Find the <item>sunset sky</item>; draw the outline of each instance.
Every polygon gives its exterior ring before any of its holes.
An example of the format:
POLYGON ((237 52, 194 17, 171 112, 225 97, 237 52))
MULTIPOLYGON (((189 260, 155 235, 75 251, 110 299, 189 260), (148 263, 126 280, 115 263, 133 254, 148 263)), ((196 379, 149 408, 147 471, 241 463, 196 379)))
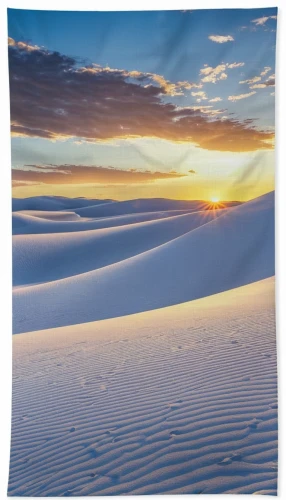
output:
POLYGON ((72 12, 8 10, 10 87, 11 109, 13 197, 23 197, 41 195, 85 196, 95 198, 126 199, 148 197, 162 197, 188 199, 248 200, 274 189, 274 129, 276 8, 269 9, 136 12, 72 12))

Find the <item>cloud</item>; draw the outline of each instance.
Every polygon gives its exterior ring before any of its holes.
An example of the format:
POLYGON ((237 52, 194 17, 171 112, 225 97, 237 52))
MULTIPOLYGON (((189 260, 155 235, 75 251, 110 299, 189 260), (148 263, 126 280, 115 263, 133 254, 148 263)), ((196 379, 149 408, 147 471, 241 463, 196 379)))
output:
POLYGON ((229 96, 228 99, 230 101, 236 102, 235 101, 247 98, 255 94, 256 92, 255 91, 245 94, 244 94, 229 96))
POLYGON ((257 76, 253 77, 253 78, 241 81, 238 82, 241 84, 253 84, 261 80, 261 76, 257 76))
POLYGON ((200 88, 203 86, 200 84, 193 83, 186 81, 181 81, 176 83, 172 83, 164 78, 163 76, 155 74, 149 73, 129 72, 129 76, 139 79, 149 79, 154 82, 158 84, 163 90, 164 88, 164 93, 173 96, 179 95, 183 95, 184 90, 189 90, 193 88, 200 88))
POLYGON ((211 99, 210 98, 209 102, 218 102, 222 101, 222 98, 220 97, 216 97, 211 99))
POLYGON ((200 102, 202 100, 207 100, 208 98, 205 92, 203 91, 200 91, 196 92, 191 92, 191 94, 193 97, 197 97, 197 102, 200 102))
POLYGON ((232 69, 244 66, 244 62, 235 63, 237 62, 233 63, 222 63, 215 67, 213 67, 206 65, 200 70, 200 75, 204 75, 200 82, 207 83, 215 83, 220 80, 223 80, 227 78, 227 74, 225 73, 226 69, 232 69))
POLYGON ((142 171, 135 169, 126 170, 109 167, 74 165, 49 165, 45 166, 39 165, 27 165, 22 169, 12 169, 12 176, 14 187, 28 183, 55 184, 94 184, 98 183, 103 184, 107 183, 120 184, 132 184, 148 182, 165 179, 171 179, 185 176, 185 174, 174 172, 158 172, 142 171))
POLYGON ((269 76, 267 80, 259 84, 255 84, 251 86, 250 85, 250 89, 259 88, 265 88, 275 86, 275 74, 273 74, 269 76))
POLYGON ((227 67, 230 69, 239 68, 237 67, 242 67, 246 64, 243 62, 236 63, 235 61, 235 63, 227 64, 227 67))
POLYGON ((277 16, 263 16, 263 17, 255 19, 250 22, 254 23, 257 26, 264 26, 267 21, 271 19, 277 19, 277 16))
POLYGON ((224 43, 232 41, 234 41, 234 38, 230 35, 225 36, 219 35, 210 35, 208 38, 212 41, 218 43, 224 43))
POLYGON ((25 42, 19 41, 18 42, 13 39, 14 38, 8 37, 8 47, 13 47, 17 48, 21 50, 22 49, 28 52, 40 50, 40 47, 36 45, 31 45, 25 42))
POLYGON ((214 107, 211 105, 200 105, 196 106, 193 106, 189 108, 195 111, 200 111, 200 113, 208 115, 210 117, 221 114, 222 113, 226 111, 227 110, 211 109, 214 107))
POLYGON ((263 68, 265 69, 260 73, 261 76, 265 76, 271 69, 271 67, 267 66, 263 68))
POLYGON ((39 184, 38 182, 20 181, 19 181, 12 179, 12 188, 25 187, 36 185, 38 186, 39 184))
POLYGON ((196 174, 196 171, 192 169, 188 171, 188 172, 192 174, 196 174))
MULTIPOLYGON (((232 151, 251 151, 271 148, 270 141, 274 136, 273 131, 257 130, 247 122, 229 117, 223 120, 215 119, 215 112, 207 114, 197 109, 180 107, 168 102, 168 98, 176 92, 188 91, 189 87, 202 85, 184 81, 172 84, 164 78, 154 74, 120 69, 104 68, 94 64, 83 66, 73 58, 41 48, 33 47, 23 42, 10 42, 9 49, 10 94, 11 98, 11 130, 13 135, 24 137, 37 137, 52 140, 64 140, 71 139, 79 141, 96 142, 139 137, 164 139, 169 141, 191 143, 208 150, 232 151)), ((223 64, 216 68, 204 67, 201 74, 205 77, 210 77, 210 81, 226 78, 225 68, 239 67, 245 63, 223 64)))

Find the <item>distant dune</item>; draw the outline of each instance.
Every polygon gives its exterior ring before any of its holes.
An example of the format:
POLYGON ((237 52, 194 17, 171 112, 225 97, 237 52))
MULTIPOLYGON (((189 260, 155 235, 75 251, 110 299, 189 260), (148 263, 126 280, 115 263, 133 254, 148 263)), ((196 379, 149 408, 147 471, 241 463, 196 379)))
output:
MULTIPOLYGON (((13 198, 12 203, 12 212, 29 210, 38 211, 65 210, 73 210, 82 217, 101 217, 112 216, 141 213, 146 212, 167 211, 176 210, 202 210, 207 206, 207 202, 200 200, 177 200, 161 198, 148 198, 123 201, 118 201, 107 199, 102 199, 72 198, 48 196, 40 196, 36 197, 26 198, 21 199, 17 198, 13 198)), ((236 201, 234 202, 224 202, 225 207, 233 206, 241 203, 236 201)))
MULTIPOLYGON (((186 210, 199 211, 207 208, 209 204, 201 200, 176 200, 160 198, 156 199, 148 199, 139 199, 116 202, 106 205, 89 206, 75 210, 76 213, 83 217, 101 217, 123 215, 131 213, 154 212, 159 211, 182 210, 186 210)), ((239 202, 225 202, 223 206, 228 207, 240 204, 239 202)))
POLYGON ((58 196, 36 196, 38 197, 22 198, 12 198, 12 211, 31 210, 49 211, 52 210, 61 210, 77 208, 104 203, 112 202, 114 200, 102 200, 82 198, 69 198, 58 196))
MULTIPOLYGON (((15 247, 14 264, 16 285, 13 296, 14 316, 13 323, 14 333, 64 326, 126 315, 177 304, 227 290, 269 277, 274 275, 274 193, 270 193, 242 205, 221 211, 214 211, 217 217, 209 213, 178 216, 174 218, 109 229, 93 231, 76 235, 59 234, 55 237, 15 236, 15 247), (37 256, 36 247, 42 255, 37 256)), ((77 224, 73 221, 65 223, 77 224)))
POLYGON ((74 212, 47 212, 47 216, 41 215, 45 212, 33 211, 14 212, 12 216, 12 221, 13 235, 26 234, 45 234, 84 231, 132 224, 171 217, 177 215, 194 212, 191 210, 175 210, 169 211, 150 212, 134 214, 128 214, 120 216, 116 216, 97 218, 90 218, 82 217, 74 212))
MULTIPOLYGON (((206 493, 277 494, 277 408, 274 279, 266 280, 196 301, 145 313, 91 323, 17 335, 13 339, 13 410, 11 462, 9 484, 9 496, 57 496, 206 493)), ((226 262, 238 240, 230 247, 233 235, 226 240, 230 223, 243 228, 250 246, 250 232, 260 225, 259 213, 267 221, 267 210, 262 210, 258 203, 244 206, 192 232, 197 234, 217 225, 226 262), (249 225, 239 210, 247 211, 249 225)), ((42 295, 41 310, 61 322, 61 311, 53 310, 42 295)), ((223 272, 217 253, 217 243, 208 240, 208 252, 214 254, 212 264, 223 272)), ((30 318, 41 305, 37 300, 35 309, 26 311, 25 325, 31 324, 30 318)), ((189 261, 185 260, 182 264, 191 281, 194 269, 189 270, 189 261)), ((144 289, 140 298, 144 301, 145 294, 152 295, 152 288, 147 274, 148 290, 144 289)), ((79 288, 77 297, 79 310, 86 299, 79 288)), ((97 282, 97 291, 91 297, 94 305, 101 292, 101 284, 97 282)), ((26 307, 38 295, 26 295, 26 307)), ((177 276, 175 269, 163 268, 172 273, 173 283, 177 276)), ((242 248, 241 261, 233 259, 233 265, 244 262, 244 253, 242 248)), ((242 271, 242 267, 237 266, 232 269, 238 276, 242 271)), ((255 246, 253 250, 260 261, 259 251, 255 246)), ((256 265, 254 257, 248 267, 256 265)), ((155 274, 153 284, 158 291, 155 274)), ((64 293, 69 294, 68 285, 64 293)))

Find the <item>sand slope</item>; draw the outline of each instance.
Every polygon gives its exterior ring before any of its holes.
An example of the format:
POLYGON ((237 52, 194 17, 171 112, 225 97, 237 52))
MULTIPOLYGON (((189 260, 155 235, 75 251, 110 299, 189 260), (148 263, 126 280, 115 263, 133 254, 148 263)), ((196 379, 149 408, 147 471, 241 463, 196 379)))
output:
POLYGON ((161 245, 213 220, 222 215, 224 211, 209 211, 173 216, 150 221, 81 232, 72 232, 61 234, 42 234, 13 236, 13 285, 22 285, 46 282, 80 274, 109 265, 139 254, 161 245))
MULTIPOLYGON (((75 324, 125 315, 185 302, 257 281, 274 275, 274 194, 270 193, 248 203, 229 209, 219 217, 168 242, 120 261, 116 256, 119 251, 119 246, 103 245, 103 254, 113 252, 113 263, 104 267, 54 281, 15 289, 13 296, 14 316, 14 333, 29 331, 75 324)), ((27 277, 20 277, 19 282, 27 280, 27 277)), ((71 262, 76 252, 71 252, 71 262)), ((70 252, 66 246, 67 259, 70 252)), ((19 266, 25 266, 25 259, 19 266)))
MULTIPOLYGON (((136 214, 130 214, 118 216, 95 218, 82 217, 74 212, 64 212, 60 211, 51 212, 47 212, 47 216, 41 215, 45 212, 33 211, 14 212, 12 216, 12 221, 13 235, 30 234, 47 234, 69 232, 79 232, 118 226, 132 224, 171 217, 178 215, 182 215, 191 211, 185 210, 175 210, 171 211, 147 212, 136 214)), ((218 213, 225 209, 217 211, 218 213)))
POLYGON ((274 300, 274 279, 268 279, 244 287, 174 307, 98 322, 17 335, 13 339, 13 414, 11 463, 9 485, 9 495, 54 496, 161 493, 261 493, 276 494, 277 466, 277 402, 274 300))

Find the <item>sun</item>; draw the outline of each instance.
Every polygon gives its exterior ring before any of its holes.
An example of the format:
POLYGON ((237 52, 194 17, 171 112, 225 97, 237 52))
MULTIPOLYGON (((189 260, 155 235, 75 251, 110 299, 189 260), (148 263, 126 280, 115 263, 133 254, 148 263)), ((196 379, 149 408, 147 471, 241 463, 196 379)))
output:
POLYGON ((218 203, 220 201, 218 197, 216 196, 212 196, 214 197, 210 198, 210 201, 213 203, 218 203))

